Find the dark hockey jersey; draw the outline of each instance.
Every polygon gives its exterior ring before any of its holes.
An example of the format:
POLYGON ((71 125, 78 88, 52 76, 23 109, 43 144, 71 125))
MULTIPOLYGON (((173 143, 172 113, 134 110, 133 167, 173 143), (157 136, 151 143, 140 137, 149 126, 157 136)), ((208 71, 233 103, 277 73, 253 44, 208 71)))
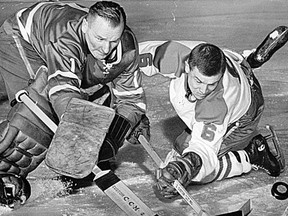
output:
POLYGON ((83 91, 97 85, 109 84, 115 97, 116 106, 121 107, 129 112, 133 112, 144 113, 146 108, 143 89, 141 85, 141 74, 138 67, 138 45, 135 37, 132 31, 126 26, 120 43, 112 52, 111 56, 104 61, 96 60, 90 53, 85 40, 85 36, 82 30, 82 21, 87 17, 88 8, 83 7, 74 3, 42 2, 32 5, 31 7, 22 9, 4 23, 4 28, 8 34, 16 34, 32 45, 35 50, 44 61, 48 69, 48 78, 47 82, 48 96, 58 116, 63 113, 70 98, 74 97, 83 98, 83 91))

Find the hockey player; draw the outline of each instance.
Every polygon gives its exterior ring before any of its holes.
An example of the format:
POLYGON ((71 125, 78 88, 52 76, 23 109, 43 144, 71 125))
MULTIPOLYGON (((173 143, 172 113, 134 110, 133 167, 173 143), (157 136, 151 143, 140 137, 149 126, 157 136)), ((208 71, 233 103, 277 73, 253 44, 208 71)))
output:
POLYGON ((149 139, 149 121, 145 114, 146 110, 145 97, 141 83, 142 77, 138 64, 138 44, 134 34, 126 24, 126 16, 123 8, 115 2, 105 1, 99 1, 90 7, 86 8, 74 3, 46 2, 39 2, 27 8, 23 8, 4 22, 0 30, 0 80, 6 84, 1 86, 1 98, 8 98, 12 107, 7 119, 0 124, 0 203, 11 206, 18 201, 23 204, 30 195, 30 187, 25 177, 43 161, 52 138, 54 134, 23 104, 15 102, 15 95, 19 90, 26 89, 31 97, 38 105, 55 123, 59 122, 71 98, 78 98, 91 101, 103 101, 100 103, 114 108, 117 117, 112 128, 107 135, 100 150, 98 164, 101 168, 101 164, 113 158, 126 139, 133 144, 139 142, 137 137, 141 133, 149 139))
POLYGON ((141 70, 148 76, 159 73, 172 78, 169 91, 170 100, 177 114, 188 127, 177 138, 163 165, 157 172, 157 187, 161 195, 166 198, 171 198, 179 195, 172 185, 175 179, 180 181, 186 187, 193 182, 206 183, 236 176, 250 172, 252 167, 263 168, 270 176, 277 176, 283 171, 285 163, 284 159, 276 139, 272 139, 274 146, 270 148, 265 137, 256 130, 264 108, 264 102, 260 85, 251 68, 257 68, 267 61, 273 53, 288 41, 288 27, 280 26, 271 32, 260 46, 252 52, 246 59, 241 55, 227 49, 221 49, 213 44, 197 41, 148 41, 139 44, 141 70), (278 154, 272 154, 273 148, 278 154))

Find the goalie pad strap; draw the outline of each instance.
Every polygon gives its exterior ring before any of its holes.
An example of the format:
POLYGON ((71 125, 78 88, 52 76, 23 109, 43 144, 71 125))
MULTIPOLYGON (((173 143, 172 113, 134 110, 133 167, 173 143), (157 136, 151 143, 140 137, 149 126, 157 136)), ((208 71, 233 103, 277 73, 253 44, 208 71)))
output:
POLYGON ((113 119, 109 128, 109 130, 102 145, 100 149, 99 156, 97 163, 104 162, 116 157, 116 155, 123 144, 128 132, 131 128, 131 125, 129 121, 124 117, 116 113, 113 119))
POLYGON ((97 163, 104 162, 116 157, 116 155, 123 144, 126 137, 131 128, 131 125, 129 121, 124 117, 116 113, 110 126, 109 130, 102 145, 100 149, 99 156, 97 163))
POLYGON ((111 123, 108 133, 109 137, 115 142, 117 143, 119 148, 123 145, 124 139, 125 139, 127 135, 129 130, 131 129, 131 125, 129 121, 124 117, 118 114, 115 114, 115 116, 112 122, 111 123))
POLYGON ((120 179, 111 171, 108 172, 108 173, 98 178, 96 177, 94 180, 94 181, 99 188, 103 191, 104 191, 113 185, 120 181, 120 179))

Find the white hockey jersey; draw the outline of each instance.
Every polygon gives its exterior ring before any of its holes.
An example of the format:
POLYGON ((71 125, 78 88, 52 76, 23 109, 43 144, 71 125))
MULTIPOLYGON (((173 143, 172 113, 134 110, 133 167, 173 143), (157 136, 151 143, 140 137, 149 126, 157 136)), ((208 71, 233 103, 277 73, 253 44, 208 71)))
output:
POLYGON ((190 51, 202 41, 148 41, 139 44, 140 58, 140 66, 142 71, 148 76, 152 76, 156 74, 160 74, 171 78, 169 93, 170 101, 178 115, 192 132, 192 137, 189 143, 189 147, 184 150, 183 154, 187 152, 195 152, 200 156, 203 162, 203 166, 200 171, 195 180, 200 180, 212 173, 218 162, 217 155, 220 149, 224 137, 228 130, 229 126, 242 117, 248 111, 251 101, 251 95, 250 84, 240 64, 243 60, 242 56, 229 50, 223 49, 224 53, 227 58, 227 68, 222 78, 214 92, 210 93, 207 97, 202 100, 198 100, 194 102, 189 101, 186 96, 187 92, 185 86, 189 67, 187 62, 190 51))

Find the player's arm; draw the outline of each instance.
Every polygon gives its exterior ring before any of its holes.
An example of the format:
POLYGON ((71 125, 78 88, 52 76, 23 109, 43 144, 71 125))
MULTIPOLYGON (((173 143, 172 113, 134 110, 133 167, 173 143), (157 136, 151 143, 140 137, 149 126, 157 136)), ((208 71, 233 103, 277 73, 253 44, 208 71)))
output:
POLYGON ((81 83, 81 70, 84 59, 83 53, 79 53, 80 47, 75 47, 70 40, 62 41, 60 40, 54 43, 51 43, 46 47, 46 51, 48 72, 47 94, 48 98, 52 105, 58 117, 61 118, 61 116, 64 112, 71 98, 78 98, 83 99, 84 97, 81 93, 80 89, 81 83))
POLYGON ((202 43, 199 41, 147 41, 139 43, 139 54, 140 52, 139 61, 140 69, 145 75, 150 76, 157 74, 160 74, 171 78, 175 77, 179 77, 185 70, 185 62, 188 58, 191 51, 197 44, 202 43))
POLYGON ((142 74, 139 68, 138 55, 139 57, 138 48, 138 44, 134 35, 131 31, 127 31, 126 37, 122 41, 124 53, 125 57, 122 58, 126 66, 123 71, 116 79, 112 81, 112 90, 114 97, 114 108, 117 114, 122 116, 129 121, 132 129, 130 134, 128 134, 128 142, 135 144, 139 144, 138 139, 140 134, 144 135, 149 141, 150 137, 150 124, 149 120, 146 115, 146 101, 145 94, 144 90, 142 86, 142 74))
POLYGON ((150 137, 150 124, 149 120, 146 115, 146 102, 145 93, 141 83, 142 81, 142 75, 138 68, 132 72, 129 72, 121 75, 120 78, 113 82, 112 88, 113 94, 115 97, 115 109, 118 114, 122 116, 130 122, 132 132, 128 135, 128 141, 133 144, 139 144, 138 139, 140 134, 144 135, 149 141, 150 137))
POLYGON ((163 168, 159 169, 157 177, 157 187, 160 193, 166 198, 171 198, 179 194, 177 192, 172 186, 172 184, 176 179, 185 187, 194 182, 209 182, 213 180, 216 172, 217 167, 219 163, 217 155, 218 150, 221 144, 223 135, 222 131, 222 126, 216 125, 212 123, 210 124, 204 124, 203 122, 199 122, 193 125, 193 130, 191 133, 191 139, 187 140, 188 144, 180 153, 179 146, 174 146, 174 149, 167 155, 163 168))
POLYGON ((209 178, 214 178, 210 176, 215 172, 219 162, 218 157, 218 153, 224 136, 226 132, 226 128, 225 124, 218 125, 214 123, 197 122, 193 128, 191 135, 193 138, 190 140, 189 145, 185 150, 184 148, 182 155, 186 155, 192 152, 198 155, 201 159, 202 165, 198 173, 194 176, 193 181, 200 182, 210 182, 209 178))

